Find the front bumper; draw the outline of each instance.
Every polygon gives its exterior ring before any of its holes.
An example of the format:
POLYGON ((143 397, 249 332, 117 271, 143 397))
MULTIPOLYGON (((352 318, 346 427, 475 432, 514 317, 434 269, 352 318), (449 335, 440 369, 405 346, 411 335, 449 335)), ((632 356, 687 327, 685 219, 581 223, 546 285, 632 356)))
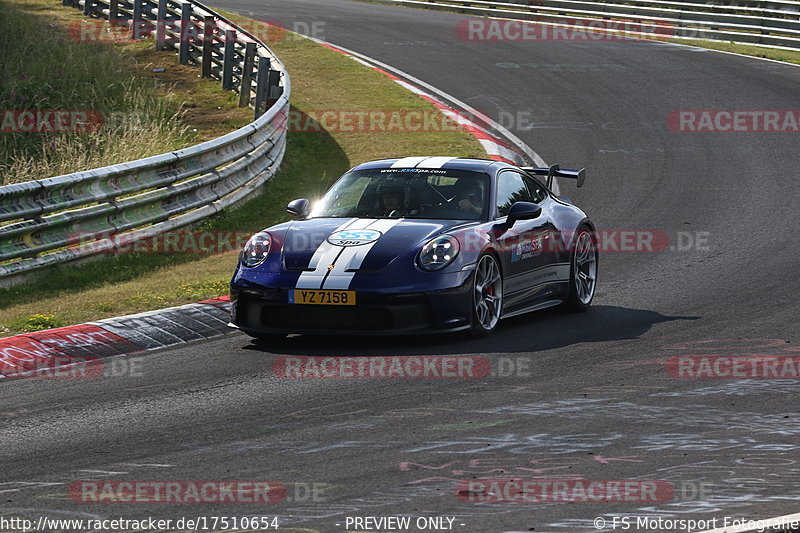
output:
POLYGON ((454 286, 441 288, 442 277, 438 278, 437 288, 429 291, 414 290, 396 293, 392 289, 368 290, 349 289, 357 292, 357 305, 351 306, 323 305, 304 305, 288 303, 289 288, 271 287, 249 283, 245 286, 236 283, 236 276, 231 287, 231 305, 232 323, 240 329, 253 336, 278 333, 366 335, 398 334, 457 331, 470 327, 472 300, 471 293, 473 270, 449 275, 454 286))

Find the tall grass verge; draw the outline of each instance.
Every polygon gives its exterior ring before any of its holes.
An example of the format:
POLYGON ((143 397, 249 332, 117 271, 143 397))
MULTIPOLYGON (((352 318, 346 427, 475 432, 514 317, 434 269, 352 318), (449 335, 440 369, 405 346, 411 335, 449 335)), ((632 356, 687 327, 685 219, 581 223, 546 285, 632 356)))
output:
POLYGON ((0 49, 3 53, 0 69, 0 111, 94 111, 103 117, 103 125, 95 132, 0 133, 0 185, 46 178, 158 154, 192 144, 193 136, 180 121, 181 102, 158 93, 160 83, 142 76, 131 68, 134 52, 151 44, 144 42, 121 46, 73 40, 65 29, 68 19, 48 15, 36 0, 0 0, 0 49))

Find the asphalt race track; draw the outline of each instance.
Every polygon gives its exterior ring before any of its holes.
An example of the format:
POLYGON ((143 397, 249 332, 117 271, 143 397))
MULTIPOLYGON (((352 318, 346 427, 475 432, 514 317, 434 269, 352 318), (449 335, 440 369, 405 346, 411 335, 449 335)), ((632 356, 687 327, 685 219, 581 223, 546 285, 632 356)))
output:
POLYGON ((587 186, 577 191, 567 182, 560 187, 605 230, 654 232, 669 236, 670 244, 660 251, 607 252, 601 256, 599 289, 589 314, 573 315, 550 311, 510 319, 489 339, 471 340, 462 336, 373 339, 294 337, 277 349, 255 344, 241 334, 130 358, 141 372, 116 378, 13 381, 1 384, 2 515, 101 518, 277 516, 284 532, 397 531, 346 522, 348 517, 451 517, 453 530, 478 533, 595 531, 595 517, 606 520, 604 531, 622 530, 618 517, 633 517, 629 531, 687 531, 678 524, 636 526, 636 517, 683 519, 764 518, 799 512, 797 480, 800 476, 800 382, 796 379, 681 379, 668 372, 665 360, 678 355, 800 355, 797 206, 800 157, 798 132, 675 132, 666 125, 671 112, 683 110, 800 110, 800 67, 649 41, 472 42, 459 38, 456 29, 462 15, 337 0, 216 0, 220 7, 291 28, 316 22, 320 38, 390 64, 446 92, 506 124, 549 163, 588 168, 587 186), (494 376, 476 379, 288 379, 275 376, 272 363, 280 355, 373 356, 377 355, 484 356, 491 362, 494 376), (68 488, 80 480, 239 480, 280 482, 287 487, 286 500, 275 504, 88 503, 70 498, 68 488), (479 502, 456 488, 478 478, 561 480, 653 480, 671 487, 668 496, 621 501, 479 502))

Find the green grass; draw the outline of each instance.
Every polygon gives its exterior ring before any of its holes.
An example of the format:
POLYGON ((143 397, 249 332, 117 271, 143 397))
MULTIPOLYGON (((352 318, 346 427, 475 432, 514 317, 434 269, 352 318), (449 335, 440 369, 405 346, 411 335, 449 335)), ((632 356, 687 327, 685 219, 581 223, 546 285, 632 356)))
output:
POLYGON ((795 64, 800 64, 800 50, 795 51, 732 43, 723 41, 705 40, 667 39, 670 42, 680 44, 730 52, 757 57, 770 59, 795 64))
MULTIPOLYGON (((45 310, 59 323, 70 324, 191 302, 224 294, 237 260, 237 251, 214 255, 188 254, 125 254, 104 257, 78 266, 65 264, 46 271, 34 281, 0 290, 0 335, 9 335, 25 331, 22 327, 30 317, 45 310)), ((468 157, 485 157, 485 153, 476 139, 464 131, 442 132, 360 133, 330 131, 289 133, 286 156, 277 175, 265 185, 261 195, 248 201, 236 210, 228 211, 206 221, 194 230, 252 232, 289 218, 284 209, 290 200, 300 197, 318 198, 337 177, 356 164, 366 160, 407 155, 456 155, 468 157)), ((299 112, 326 110, 418 110, 436 112, 431 104, 406 90, 383 75, 329 49, 301 39, 284 39, 269 45, 286 65, 292 77, 292 108, 299 112)))
POLYGON ((58 320, 54 315, 42 314, 37 313, 29 317, 15 320, 10 326, 21 332, 32 332, 47 329, 57 328, 66 325, 58 320))

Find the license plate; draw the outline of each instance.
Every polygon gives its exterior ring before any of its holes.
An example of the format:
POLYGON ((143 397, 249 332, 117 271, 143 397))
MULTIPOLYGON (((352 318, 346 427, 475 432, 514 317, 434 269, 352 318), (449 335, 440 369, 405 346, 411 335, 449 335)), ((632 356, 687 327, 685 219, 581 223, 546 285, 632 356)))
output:
POLYGON ((296 289, 289 292, 289 303, 296 304, 329 305, 356 305, 356 291, 323 290, 303 289, 296 289))

